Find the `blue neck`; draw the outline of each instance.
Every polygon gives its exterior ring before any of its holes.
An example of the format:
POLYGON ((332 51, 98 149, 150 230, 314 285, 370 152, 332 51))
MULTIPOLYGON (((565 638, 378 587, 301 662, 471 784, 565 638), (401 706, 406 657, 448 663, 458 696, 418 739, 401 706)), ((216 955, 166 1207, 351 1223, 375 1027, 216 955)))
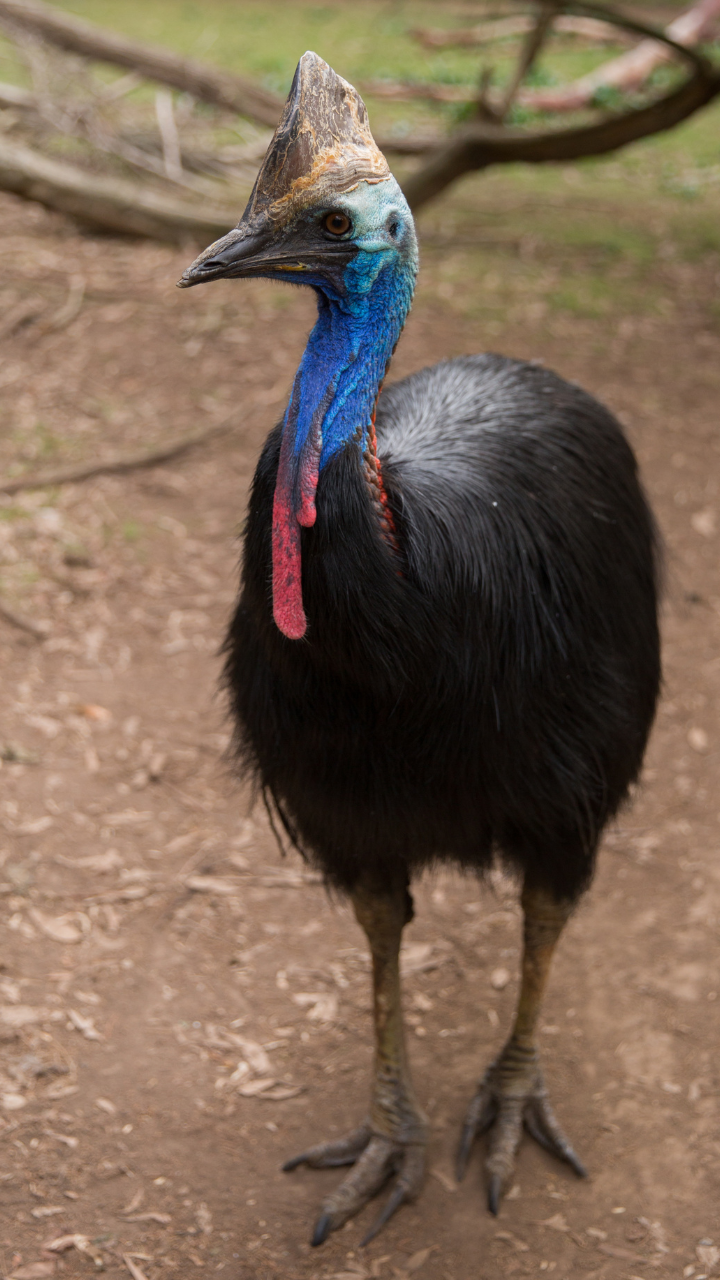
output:
POLYGON ((319 470, 350 440, 357 437, 360 450, 364 450, 376 398, 410 306, 415 282, 415 264, 400 259, 394 254, 360 252, 345 271, 346 297, 331 297, 318 289, 318 317, 299 366, 283 427, 294 434, 294 456, 299 460, 312 434, 320 447, 319 470))

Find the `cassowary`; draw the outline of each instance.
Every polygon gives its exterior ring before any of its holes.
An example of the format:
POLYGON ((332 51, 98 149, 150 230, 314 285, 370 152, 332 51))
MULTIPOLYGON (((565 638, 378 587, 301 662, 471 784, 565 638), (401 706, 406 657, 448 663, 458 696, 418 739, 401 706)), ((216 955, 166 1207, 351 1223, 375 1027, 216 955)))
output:
POLYGON ((440 860, 482 874, 497 857, 521 880, 524 938, 520 998, 509 1040, 482 1078, 468 1110, 457 1162, 462 1174, 476 1136, 489 1129, 488 1199, 494 1214, 511 1179, 523 1128, 581 1175, 585 1172, 552 1113, 539 1062, 535 1033, 551 957, 567 918, 591 878, 598 839, 639 773, 659 686, 656 537, 633 455, 615 418, 588 394, 539 366, 488 354, 443 361, 380 391, 413 296, 419 257, 411 211, 374 142, 359 94, 313 53, 304 54, 241 223, 200 255, 179 282, 183 287, 227 277, 288 280, 314 289, 319 313, 294 380, 285 417, 269 435, 255 474, 244 537, 241 595, 226 643, 226 672, 240 761, 253 772, 292 840, 335 888, 348 893, 372 953, 375 1053, 368 1117, 348 1137, 315 1145, 284 1167, 354 1166, 323 1204, 312 1241, 319 1244, 395 1177, 389 1199, 366 1241, 421 1187, 428 1127, 410 1078, 402 1020, 398 957, 403 927, 412 918, 411 879, 440 860))

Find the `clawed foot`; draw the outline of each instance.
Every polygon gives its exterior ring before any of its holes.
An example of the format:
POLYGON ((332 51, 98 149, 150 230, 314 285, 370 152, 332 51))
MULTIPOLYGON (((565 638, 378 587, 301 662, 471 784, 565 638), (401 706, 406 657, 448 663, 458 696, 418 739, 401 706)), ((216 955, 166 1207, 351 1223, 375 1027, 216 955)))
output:
POLYGON ((525 1052, 511 1042, 487 1071, 468 1110, 457 1159, 457 1177, 460 1181, 465 1173, 470 1153, 476 1137, 491 1129, 486 1168, 489 1174, 488 1205, 491 1212, 497 1216, 501 1199, 511 1183, 523 1128, 544 1148, 571 1166, 578 1176, 586 1177, 586 1170, 564 1135, 551 1108, 536 1054, 525 1052))
POLYGON ((331 1232, 336 1230, 363 1208, 367 1202, 379 1192, 391 1177, 396 1176, 395 1185, 381 1213, 361 1242, 363 1246, 369 1243, 382 1229, 401 1204, 414 1200, 421 1189, 424 1173, 424 1144, 417 1142, 404 1144, 373 1132, 369 1124, 365 1124, 343 1139, 320 1144, 285 1163, 282 1169, 290 1171, 303 1164, 313 1168, 321 1168, 354 1165, 353 1170, 324 1201, 311 1240, 313 1247, 322 1244, 331 1232))

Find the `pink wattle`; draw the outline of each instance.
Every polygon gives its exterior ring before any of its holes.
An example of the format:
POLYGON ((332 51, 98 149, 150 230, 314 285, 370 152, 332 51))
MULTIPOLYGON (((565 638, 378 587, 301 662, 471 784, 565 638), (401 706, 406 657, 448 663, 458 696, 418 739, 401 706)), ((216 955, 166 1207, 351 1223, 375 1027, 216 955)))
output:
POLYGON ((317 430, 311 432, 298 461, 294 457, 293 434, 286 426, 283 436, 273 504, 272 548, 273 582, 273 617, 280 631, 290 639, 301 639, 308 629, 302 598, 301 525, 309 527, 315 523, 316 516, 315 499, 318 480, 320 447, 317 430))
POLYGON ((272 541, 273 578, 273 614, 276 625, 289 639, 301 639, 308 628, 302 601, 300 527, 290 505, 279 492, 280 485, 277 485, 274 499, 272 541))

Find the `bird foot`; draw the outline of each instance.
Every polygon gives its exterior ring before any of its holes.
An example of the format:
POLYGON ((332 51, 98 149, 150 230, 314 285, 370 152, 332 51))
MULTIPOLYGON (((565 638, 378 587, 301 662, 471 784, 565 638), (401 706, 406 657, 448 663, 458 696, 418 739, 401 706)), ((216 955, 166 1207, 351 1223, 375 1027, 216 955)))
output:
POLYGON ((571 1166, 579 1177, 587 1176, 585 1168, 564 1135, 551 1107, 535 1050, 525 1050, 511 1041, 487 1071, 468 1109, 457 1158, 457 1181, 463 1179, 475 1137, 490 1130, 489 1150, 485 1164, 489 1176, 488 1207, 497 1216, 501 1199, 510 1185, 514 1173, 516 1157, 524 1128, 541 1146, 571 1166))
POLYGON ((314 1247, 323 1243, 331 1232, 337 1230, 349 1219, 358 1213, 395 1174, 396 1181, 384 1208, 361 1242, 362 1246, 368 1244, 386 1224, 401 1204, 414 1200, 420 1191, 424 1175, 424 1141, 403 1142, 373 1132, 369 1124, 364 1124, 345 1138, 320 1144, 283 1164, 284 1171, 290 1171, 303 1164, 313 1168, 321 1168, 354 1165, 352 1171, 324 1201, 310 1241, 314 1247))

